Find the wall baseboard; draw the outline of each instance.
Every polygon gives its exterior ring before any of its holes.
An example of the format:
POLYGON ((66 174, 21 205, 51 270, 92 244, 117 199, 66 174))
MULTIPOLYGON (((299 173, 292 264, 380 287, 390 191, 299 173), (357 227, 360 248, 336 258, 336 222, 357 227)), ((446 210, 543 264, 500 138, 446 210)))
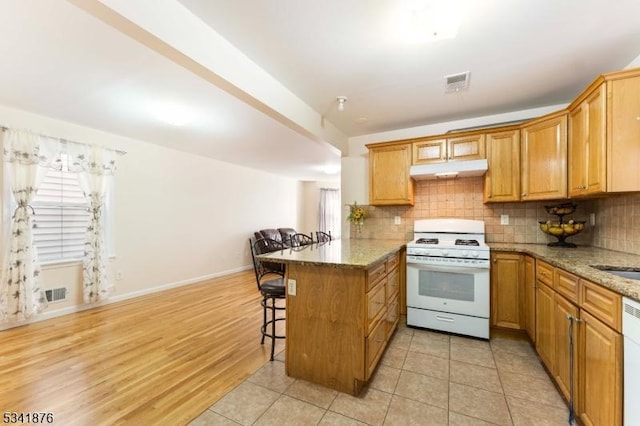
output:
POLYGON ((89 305, 81 305, 57 309, 49 311, 45 311, 23 322, 15 323, 0 324, 0 331, 9 329, 41 321, 79 312, 122 301, 183 286, 194 284, 211 279, 217 278, 251 269, 253 266, 247 265, 242 267, 188 279, 131 292, 114 296, 103 302, 89 305))

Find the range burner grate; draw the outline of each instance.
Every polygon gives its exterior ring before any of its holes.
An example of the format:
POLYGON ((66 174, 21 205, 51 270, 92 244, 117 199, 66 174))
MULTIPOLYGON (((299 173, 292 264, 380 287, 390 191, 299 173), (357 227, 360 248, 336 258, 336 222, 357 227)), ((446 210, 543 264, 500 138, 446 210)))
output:
POLYGON ((418 244, 428 244, 437 245, 439 242, 438 238, 420 238, 416 240, 417 245, 418 244))
POLYGON ((463 239, 456 239, 455 241, 455 245, 468 246, 479 246, 479 242, 477 240, 463 239))

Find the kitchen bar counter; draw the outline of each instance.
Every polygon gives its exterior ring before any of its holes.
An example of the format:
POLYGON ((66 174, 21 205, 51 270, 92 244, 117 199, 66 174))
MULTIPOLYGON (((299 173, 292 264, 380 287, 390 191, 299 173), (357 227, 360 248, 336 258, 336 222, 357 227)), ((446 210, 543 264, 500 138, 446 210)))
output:
POLYGON ((400 240, 356 239, 345 239, 343 240, 335 240, 324 243, 317 243, 295 248, 285 248, 284 250, 258 256, 258 259, 286 263, 302 265, 321 265, 342 268, 367 268, 380 261, 389 255, 399 251, 406 245, 406 241, 400 240))
POLYGON ((617 269, 640 270, 640 255, 626 253, 592 247, 563 248, 537 244, 497 243, 488 243, 492 251, 508 251, 529 254, 548 263, 612 290, 622 295, 640 301, 640 280, 623 278, 592 267, 591 265, 599 265, 615 267, 617 269))
POLYGON ((346 393, 358 395, 373 373, 391 336, 397 327, 399 316, 401 277, 403 273, 405 241, 368 239, 364 240, 338 240, 296 248, 290 248, 258 256, 258 260, 286 263, 286 321, 285 368, 288 376, 305 380, 346 393))

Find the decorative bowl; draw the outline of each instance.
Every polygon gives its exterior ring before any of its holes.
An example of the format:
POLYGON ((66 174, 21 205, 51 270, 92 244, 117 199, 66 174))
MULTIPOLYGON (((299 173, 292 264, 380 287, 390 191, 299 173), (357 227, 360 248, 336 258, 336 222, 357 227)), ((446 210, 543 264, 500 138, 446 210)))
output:
POLYGON ((571 214, 576 210, 577 205, 572 203, 564 203, 559 205, 549 206, 545 206, 545 208, 549 214, 562 216, 563 215, 571 214))
POLYGON ((565 239, 581 232, 584 228, 586 221, 580 221, 570 220, 566 223, 547 221, 539 221, 540 229, 547 234, 556 237, 559 241, 547 244, 550 246, 563 247, 576 247, 576 245, 565 241, 565 239))

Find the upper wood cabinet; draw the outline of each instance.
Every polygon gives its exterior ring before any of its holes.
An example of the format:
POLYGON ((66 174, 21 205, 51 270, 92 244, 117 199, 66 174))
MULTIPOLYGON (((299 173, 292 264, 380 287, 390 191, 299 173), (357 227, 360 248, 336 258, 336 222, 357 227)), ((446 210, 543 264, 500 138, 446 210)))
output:
POLYGON ((609 192, 619 192, 640 191, 640 170, 637 166, 637 160, 640 156, 640 116, 640 69, 604 74, 594 81, 569 107, 569 196, 574 197, 587 196, 609 192))
POLYGON ((568 171, 568 191, 570 197, 589 195, 604 192, 606 187, 606 85, 603 83, 581 102, 569 111, 568 171))
POLYGON ((409 174, 412 154, 411 150, 412 146, 409 142, 405 144, 394 144, 375 146, 368 146, 369 150, 369 204, 374 205, 413 205, 414 201, 414 192, 413 181, 409 174))
POLYGON ((487 133, 485 137, 486 151, 488 166, 484 181, 484 202, 499 202, 516 201, 520 200, 520 130, 516 128, 508 131, 498 131, 494 133, 487 133))
POLYGON ((523 126, 521 131, 522 179, 521 199, 524 201, 567 198, 567 111, 562 111, 529 122, 523 126))
POLYGON ((451 161, 459 161, 480 159, 485 158, 485 136, 483 133, 453 137, 449 137, 431 138, 413 142, 413 164, 415 165, 451 161))

